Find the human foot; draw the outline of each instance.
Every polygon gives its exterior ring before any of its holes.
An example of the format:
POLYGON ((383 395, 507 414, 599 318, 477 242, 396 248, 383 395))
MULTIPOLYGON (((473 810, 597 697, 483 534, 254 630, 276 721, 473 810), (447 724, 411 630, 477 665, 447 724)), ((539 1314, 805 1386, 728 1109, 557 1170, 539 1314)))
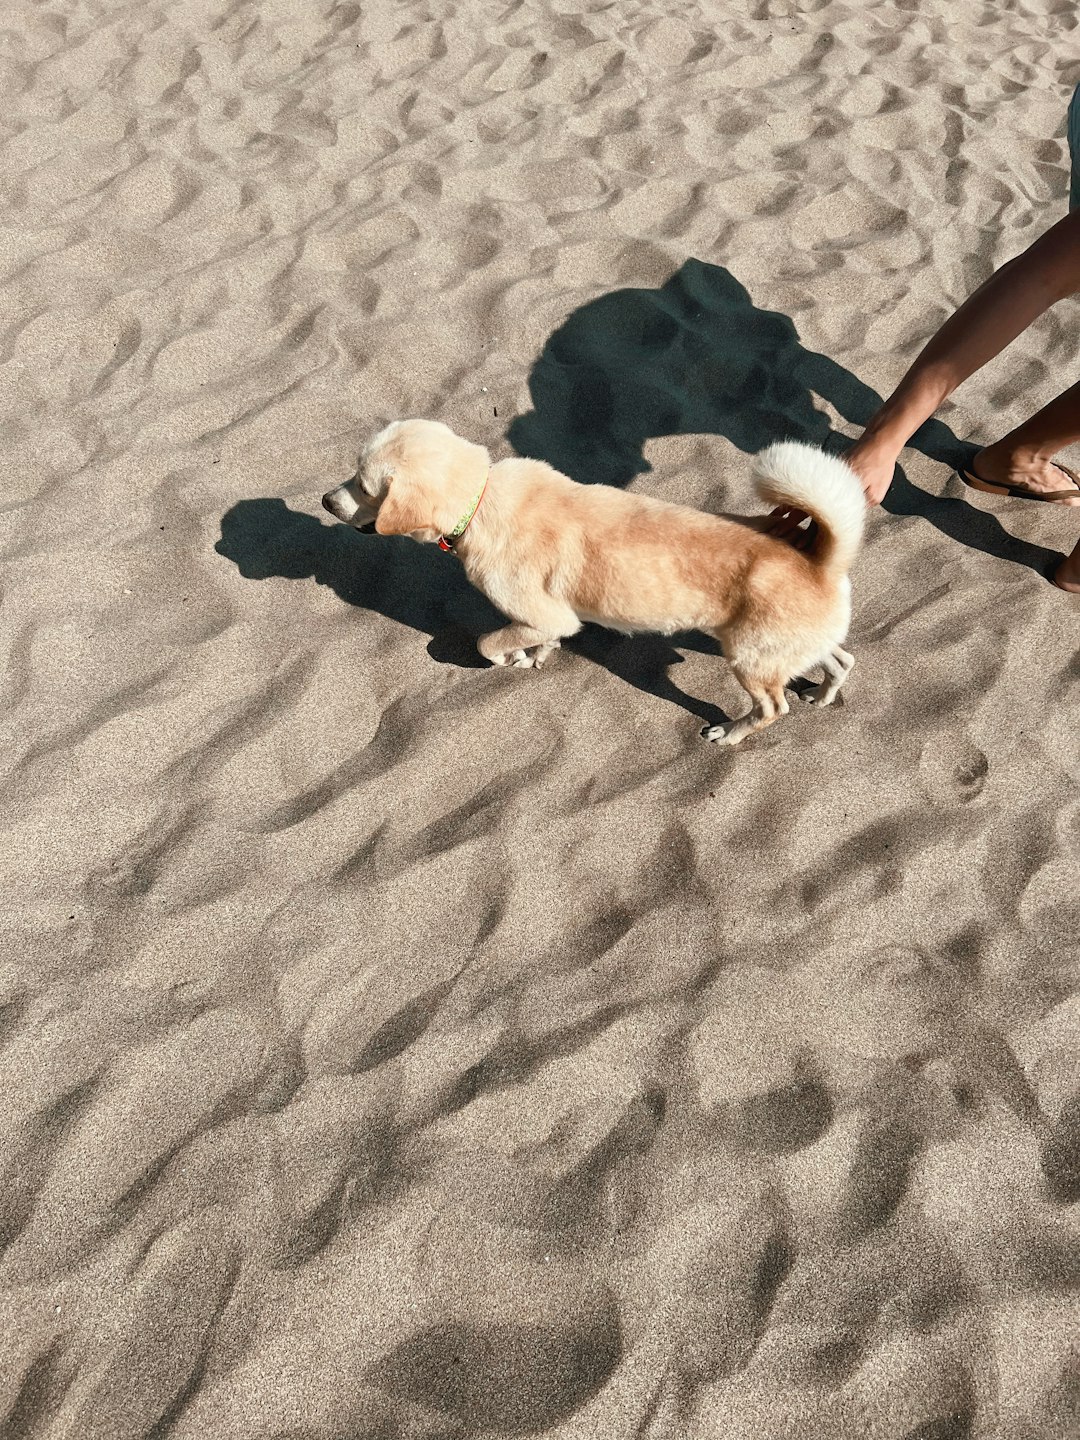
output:
POLYGON ((975 482, 973 487, 1003 494, 1014 493, 1026 494, 1034 498, 1072 506, 1080 504, 1080 482, 1070 469, 1044 456, 991 446, 977 452, 966 474, 975 482))
POLYGON ((1080 543, 1051 575, 1053 583, 1059 588, 1068 593, 1080 594, 1080 543))

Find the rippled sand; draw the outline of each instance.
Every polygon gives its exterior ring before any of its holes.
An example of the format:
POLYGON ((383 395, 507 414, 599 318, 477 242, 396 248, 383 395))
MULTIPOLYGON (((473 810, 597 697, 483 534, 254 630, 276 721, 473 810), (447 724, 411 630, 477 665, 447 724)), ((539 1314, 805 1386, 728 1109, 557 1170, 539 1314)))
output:
POLYGON ((708 644, 588 632, 538 674, 482 669, 470 645, 489 612, 447 555, 334 527, 317 503, 378 423, 410 413, 443 418, 494 452, 545 455, 572 473, 706 506, 751 510, 746 453, 781 435, 854 434, 924 337, 981 278, 1065 212, 1065 103, 1080 73, 1080 28, 1067 0, 644 3, 7 0, 0 65, 4 708, 0 934, 0 1428, 4 1437, 364 1440, 542 1433, 564 1440, 1063 1440, 1080 1426, 1080 1015, 1076 607, 1040 573, 1077 539, 1077 512, 970 495, 949 472, 966 441, 989 441, 1075 377, 1075 306, 1061 306, 955 397, 876 515, 855 574, 854 677, 833 711, 802 710, 732 754, 706 746, 698 731, 743 695, 708 644))

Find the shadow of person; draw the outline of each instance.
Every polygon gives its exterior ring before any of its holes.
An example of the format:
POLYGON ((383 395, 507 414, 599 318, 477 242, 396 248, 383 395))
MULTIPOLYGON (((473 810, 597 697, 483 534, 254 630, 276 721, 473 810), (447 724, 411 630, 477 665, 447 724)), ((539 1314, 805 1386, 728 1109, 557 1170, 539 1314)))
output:
MULTIPOLYGON (((623 486, 650 468, 642 453, 647 439, 668 435, 717 434, 749 454, 779 439, 797 439, 841 453, 851 443, 832 429, 828 416, 814 404, 815 396, 831 405, 843 419, 862 429, 882 402, 878 395, 843 366, 804 347, 789 316, 756 307, 745 288, 724 268, 690 258, 661 288, 614 290, 580 307, 550 336, 529 379, 533 410, 513 421, 507 436, 518 454, 543 459, 580 481, 623 486)), ((953 499, 939 499, 913 486, 899 467, 884 507, 889 513, 921 516, 950 538, 994 556, 1044 571, 1055 552, 1012 537, 993 516, 953 499)), ((910 443, 930 458, 953 468, 969 462, 975 447, 960 441, 942 422, 929 421, 910 443)))

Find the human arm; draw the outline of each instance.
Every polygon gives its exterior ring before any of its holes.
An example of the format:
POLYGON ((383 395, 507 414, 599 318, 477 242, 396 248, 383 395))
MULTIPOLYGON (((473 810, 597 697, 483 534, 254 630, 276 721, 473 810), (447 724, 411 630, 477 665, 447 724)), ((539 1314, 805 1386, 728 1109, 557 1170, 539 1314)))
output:
MULTIPOLYGON (((869 505, 879 504, 890 487, 899 455, 910 439, 960 384, 997 355, 1047 309, 1061 299, 1080 290, 1080 211, 1075 211, 1049 229, 1026 250, 993 273, 937 331, 908 370, 891 397, 873 414, 858 442, 843 456, 861 479, 869 505)), ((798 530, 807 517, 800 512, 781 509, 773 514, 770 532, 797 545, 806 543, 806 532, 798 530)))
POLYGON ((1016 258, 999 268, 938 330, 909 369, 895 391, 870 420, 862 437, 845 457, 862 480, 869 504, 878 504, 888 490, 900 452, 923 423, 927 421, 960 384, 996 356, 1047 309, 1062 298, 1080 289, 1080 210, 1057 223, 1016 258))

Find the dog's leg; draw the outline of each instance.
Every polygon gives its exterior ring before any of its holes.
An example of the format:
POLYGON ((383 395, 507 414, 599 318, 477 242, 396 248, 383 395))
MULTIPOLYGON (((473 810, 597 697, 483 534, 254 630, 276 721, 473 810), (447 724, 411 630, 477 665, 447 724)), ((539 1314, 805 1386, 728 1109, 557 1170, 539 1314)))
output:
POLYGON ((805 697, 808 701, 821 705, 831 704, 846 680, 854 664, 854 657, 841 647, 835 646, 831 655, 820 662, 825 672, 825 680, 805 693, 805 697))
POLYGON ((704 732, 704 738, 729 745, 735 745, 741 742, 746 736, 771 724, 781 716, 788 713, 789 708, 784 689, 784 678, 764 680, 757 676, 748 675, 733 665, 733 672, 754 703, 750 712, 727 726, 712 726, 704 732))
POLYGON ((550 596, 534 595, 521 608, 528 616, 528 621, 519 620, 497 631, 481 637, 477 644, 480 653, 495 664, 524 668, 539 668, 563 640, 579 632, 582 622, 567 604, 550 596))
POLYGON ((556 639, 546 641, 535 649, 530 656, 533 668, 540 668, 555 650, 561 647, 561 641, 556 639))
POLYGON ((518 668, 539 668, 560 642, 549 638, 530 626, 521 624, 513 624, 483 636, 476 642, 479 653, 493 664, 518 668))

